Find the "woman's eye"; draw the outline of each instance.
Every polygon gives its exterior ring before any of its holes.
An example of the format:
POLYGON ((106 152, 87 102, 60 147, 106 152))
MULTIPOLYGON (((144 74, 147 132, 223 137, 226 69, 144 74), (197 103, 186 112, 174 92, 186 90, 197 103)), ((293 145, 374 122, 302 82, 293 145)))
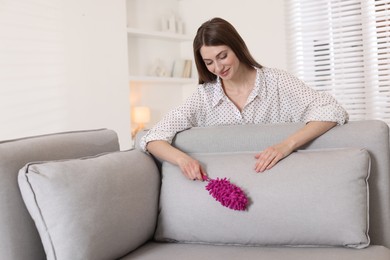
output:
POLYGON ((227 58, 227 54, 225 54, 221 56, 220 59, 224 59, 227 58))

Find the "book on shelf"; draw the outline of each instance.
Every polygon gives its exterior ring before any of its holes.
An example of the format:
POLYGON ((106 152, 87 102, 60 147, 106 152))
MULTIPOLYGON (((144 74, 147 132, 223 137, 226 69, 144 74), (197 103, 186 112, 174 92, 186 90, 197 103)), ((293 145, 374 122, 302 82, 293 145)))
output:
POLYGON ((183 78, 189 78, 191 77, 192 67, 192 60, 186 59, 178 59, 174 61, 172 73, 172 77, 183 78))

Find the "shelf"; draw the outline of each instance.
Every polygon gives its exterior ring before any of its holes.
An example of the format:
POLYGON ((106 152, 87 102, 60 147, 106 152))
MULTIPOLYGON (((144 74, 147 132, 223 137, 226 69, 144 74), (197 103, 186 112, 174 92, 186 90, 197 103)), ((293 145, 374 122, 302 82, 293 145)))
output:
POLYGON ((158 39, 163 39, 177 41, 192 41, 193 39, 191 36, 182 34, 177 34, 169 32, 155 31, 149 31, 136 28, 131 28, 127 27, 127 33, 131 35, 136 35, 134 36, 142 37, 158 39))
POLYGON ((129 76, 129 81, 134 82, 140 82, 159 83, 166 83, 185 84, 197 84, 197 79, 193 78, 183 78, 163 77, 143 76, 129 76))

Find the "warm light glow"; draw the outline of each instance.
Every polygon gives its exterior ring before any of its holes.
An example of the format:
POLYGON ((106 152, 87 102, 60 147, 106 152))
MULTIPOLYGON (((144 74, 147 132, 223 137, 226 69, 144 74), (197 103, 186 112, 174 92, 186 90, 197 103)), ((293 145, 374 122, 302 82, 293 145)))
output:
POLYGON ((150 120, 150 111, 149 107, 141 106, 143 107, 139 106, 141 107, 134 107, 133 110, 133 121, 138 124, 144 124, 149 122, 150 120))
POLYGON ((139 131, 143 130, 145 126, 144 125, 150 121, 150 108, 145 106, 136 106, 138 107, 133 107, 132 112, 132 121, 138 125, 132 130, 132 139, 134 139, 136 135, 139 131))

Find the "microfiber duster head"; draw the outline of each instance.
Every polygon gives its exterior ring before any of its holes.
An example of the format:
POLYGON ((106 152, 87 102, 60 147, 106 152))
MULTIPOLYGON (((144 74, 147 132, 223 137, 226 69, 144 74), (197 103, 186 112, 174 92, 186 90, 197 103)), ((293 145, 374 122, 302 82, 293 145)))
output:
POLYGON ((209 182, 206 187, 206 189, 209 193, 211 195, 224 206, 234 210, 238 210, 241 211, 246 210, 248 203, 248 199, 243 191, 238 187, 230 182, 227 178, 223 178, 211 179, 206 176, 205 175, 203 179, 209 182))

